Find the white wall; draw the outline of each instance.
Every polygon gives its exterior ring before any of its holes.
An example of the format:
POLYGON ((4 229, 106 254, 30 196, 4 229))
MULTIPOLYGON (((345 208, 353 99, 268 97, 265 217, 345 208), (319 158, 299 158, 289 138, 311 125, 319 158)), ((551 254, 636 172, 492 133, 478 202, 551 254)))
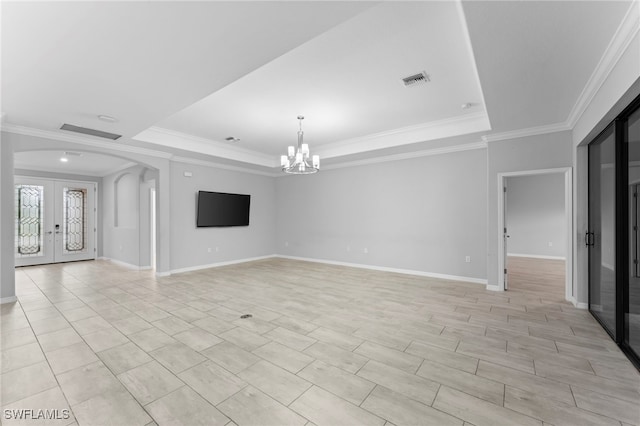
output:
POLYGON ((199 267, 219 263, 265 256, 274 255, 276 200, 275 181, 273 177, 176 162, 171 162, 171 267, 173 271, 199 267), (250 215, 249 227, 196 228, 196 198, 198 190, 244 194, 251 194, 250 215), (183 176, 186 171, 191 172, 191 177, 183 176))
POLYGON ((486 276, 486 149, 477 150, 323 171, 317 174, 305 176, 285 176, 277 178, 277 253, 285 255, 463 277, 484 280, 486 276), (471 263, 465 263, 465 256, 471 256, 471 263))
POLYGON ((506 223, 510 237, 508 241, 508 254, 566 258, 566 236, 565 203, 565 182, 563 173, 549 174, 518 176, 513 176, 506 179, 507 194, 506 223))

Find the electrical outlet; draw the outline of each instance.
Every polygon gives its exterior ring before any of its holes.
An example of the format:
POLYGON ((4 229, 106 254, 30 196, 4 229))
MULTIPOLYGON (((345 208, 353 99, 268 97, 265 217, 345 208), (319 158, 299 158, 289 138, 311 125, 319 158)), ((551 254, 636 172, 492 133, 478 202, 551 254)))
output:
POLYGON ((289 246, 289 242, 287 241, 285 241, 284 246, 287 247, 289 246))
POLYGON ((219 252, 219 247, 216 247, 215 250, 217 252, 219 252))
POLYGON ((472 262, 471 261, 471 257, 470 256, 466 256, 465 258, 465 262, 468 263, 472 262))
POLYGON ((553 242, 548 242, 548 247, 552 247, 553 246, 553 242))
POLYGON ((365 254, 368 254, 368 248, 365 247, 363 250, 364 255, 365 254))
POLYGON ((212 251, 211 247, 210 249, 209 247, 207 250, 208 253, 211 253, 212 251))
POLYGON ((346 251, 349 252, 351 251, 351 247, 349 245, 346 247, 346 251))

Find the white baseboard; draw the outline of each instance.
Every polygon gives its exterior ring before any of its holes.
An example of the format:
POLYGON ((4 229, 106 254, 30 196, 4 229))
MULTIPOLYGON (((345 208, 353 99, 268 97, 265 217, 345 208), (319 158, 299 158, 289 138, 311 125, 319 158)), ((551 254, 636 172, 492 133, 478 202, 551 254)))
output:
POLYGON ((129 269, 138 271, 151 269, 151 267, 149 266, 139 266, 115 259, 106 257, 100 257, 99 260, 105 260, 126 268, 129 269))
POLYGON ((497 285, 487 285, 486 289, 490 291, 505 291, 497 285))
POLYGON ((9 296, 11 297, 0 298, 0 304, 3 304, 12 303, 17 301, 17 297, 15 296, 9 296))
POLYGON ((579 302, 574 305, 574 306, 579 309, 588 309, 588 304, 589 303, 579 302))
POLYGON ((483 279, 445 274, 403 269, 370 265, 320 259, 283 255, 276 255, 275 257, 319 263, 350 267, 403 274, 420 276, 443 279, 456 281, 460 281, 486 285, 487 283, 487 279, 483 279))
POLYGON ((179 273, 190 272, 199 270, 231 265, 236 264, 250 262, 254 261, 267 259, 277 257, 273 253, 272 255, 268 255, 250 258, 237 259, 233 260, 214 263, 211 264, 199 265, 171 270, 167 273, 157 273, 156 276, 166 276, 179 273))
POLYGON ((566 260, 566 257, 562 256, 555 256, 539 255, 529 254, 511 253, 507 253, 507 256, 512 257, 517 257, 534 258, 539 259, 560 260, 566 260))

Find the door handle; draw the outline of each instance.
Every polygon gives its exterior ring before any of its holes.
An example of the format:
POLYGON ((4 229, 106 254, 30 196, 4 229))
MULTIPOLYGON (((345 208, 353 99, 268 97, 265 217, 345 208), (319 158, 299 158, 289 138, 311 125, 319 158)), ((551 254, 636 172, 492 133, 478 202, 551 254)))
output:
POLYGON ((46 232, 46 234, 50 235, 54 232, 53 231, 50 231, 46 232))
POLYGON ((590 232, 586 232, 585 235, 585 245, 588 246, 594 246, 595 244, 595 238, 594 233, 590 232))

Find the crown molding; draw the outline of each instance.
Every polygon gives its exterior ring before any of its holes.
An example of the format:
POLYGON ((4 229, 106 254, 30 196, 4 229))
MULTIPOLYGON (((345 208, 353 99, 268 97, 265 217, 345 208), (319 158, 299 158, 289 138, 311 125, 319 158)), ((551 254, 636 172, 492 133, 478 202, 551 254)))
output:
POLYGON ((322 158, 331 158, 354 154, 381 149, 385 149, 418 142, 422 142, 450 137, 458 136, 490 130, 489 120, 485 111, 469 114, 460 117, 450 118, 437 121, 415 125, 341 141, 335 142, 317 147, 315 152, 322 158))
POLYGON ((215 168, 246 173, 258 175, 272 177, 276 177, 280 174, 276 172, 270 172, 255 170, 250 168, 230 165, 210 161, 178 156, 173 156, 172 161, 181 163, 215 168))
POLYGON ((247 149, 234 146, 220 142, 183 133, 160 127, 153 126, 148 129, 141 132, 132 139, 147 142, 174 148, 178 148, 202 154, 225 158, 266 167, 274 167, 279 159, 277 159, 273 156, 247 149))
POLYGON ((328 170, 373 164, 411 159, 429 156, 441 155, 445 154, 472 150, 483 149, 487 149, 487 143, 483 141, 467 144, 423 150, 377 157, 368 159, 351 161, 324 167, 321 170, 328 170))
POLYGON ((84 176, 88 176, 92 177, 99 178, 111 175, 123 170, 130 168, 134 166, 138 165, 138 163, 132 162, 128 162, 107 172, 101 172, 99 173, 91 171, 65 171, 57 168, 49 167, 44 167, 38 166, 37 170, 33 169, 31 166, 25 165, 19 163, 15 163, 14 168, 16 170, 40 171, 49 173, 66 174, 84 176))
POLYGON ((573 107, 566 121, 567 125, 573 130, 578 121, 592 101, 623 55, 640 29, 640 1, 634 0, 630 6, 617 30, 592 74, 573 107))
POLYGON ((6 123, 2 123, 0 130, 11 133, 48 139, 84 145, 93 147, 138 154, 167 159, 171 158, 172 154, 165 152, 116 143, 111 143, 90 139, 84 137, 47 130, 33 128, 6 123))
POLYGON ((554 123, 556 124, 545 125, 505 132, 491 134, 482 136, 482 139, 485 143, 526 137, 538 135, 573 130, 567 123, 554 123))

